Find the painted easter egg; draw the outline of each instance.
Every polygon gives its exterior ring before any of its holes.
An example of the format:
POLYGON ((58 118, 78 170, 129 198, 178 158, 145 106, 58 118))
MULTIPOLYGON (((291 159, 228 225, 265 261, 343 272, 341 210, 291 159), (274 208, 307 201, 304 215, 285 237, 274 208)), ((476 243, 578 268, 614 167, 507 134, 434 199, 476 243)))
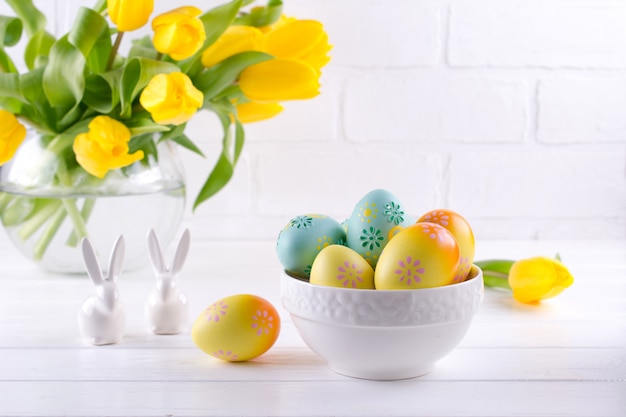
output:
POLYGON ((324 248, 332 244, 345 242, 346 236, 344 228, 334 219, 324 215, 309 214, 298 216, 290 220, 279 234, 276 246, 278 258, 284 269, 294 275, 305 278, 309 277, 312 264, 318 253, 324 248))
POLYGON ((315 259, 312 266, 310 278, 310 284, 348 288, 369 289, 374 289, 374 271, 367 261, 354 250, 342 245, 331 245, 321 250, 315 259))
POLYGON ((455 275, 454 282, 460 282, 466 279, 470 271, 474 260, 475 246, 475 241, 473 232, 468 221, 458 213, 447 209, 432 210, 419 217, 418 222, 429 222, 439 224, 448 230, 455 238, 459 247, 460 257, 459 267, 455 275))
POLYGON ((388 290, 427 288, 447 285, 453 282, 459 265, 459 247, 453 235, 446 228, 434 223, 422 222, 409 226, 397 234, 386 246, 380 256, 375 272, 375 288, 381 290, 388 290))
POLYGON ((206 353, 214 357, 225 361, 236 362, 249 360, 261 355, 271 348, 279 336, 281 321, 276 308, 268 301, 258 296, 247 294, 240 294, 226 297, 217 301, 204 310, 195 321, 192 327, 192 338, 197 347, 206 353))
POLYGON ((413 223, 398 198, 388 191, 383 189, 376 189, 365 195, 356 205, 348 221, 347 245, 365 258, 372 267, 376 267, 380 255, 387 243, 400 231, 413 223))

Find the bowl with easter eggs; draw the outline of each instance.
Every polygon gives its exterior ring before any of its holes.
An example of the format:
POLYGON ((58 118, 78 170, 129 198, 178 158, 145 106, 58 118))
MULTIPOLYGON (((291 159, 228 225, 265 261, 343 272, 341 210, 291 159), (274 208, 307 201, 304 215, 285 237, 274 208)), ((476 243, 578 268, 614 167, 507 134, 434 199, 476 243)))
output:
POLYGON ((482 271, 474 263, 474 236, 468 221, 459 213, 446 209, 431 210, 416 219, 409 216, 398 198, 386 190, 376 189, 364 196, 356 205, 350 217, 341 223, 328 216, 316 214, 299 215, 290 220, 279 234, 276 247, 278 257, 284 269, 281 275, 281 300, 303 341, 326 362, 329 368, 337 373, 351 377, 378 380, 391 380, 418 377, 431 372, 437 362, 451 352, 464 338, 483 299, 482 271))

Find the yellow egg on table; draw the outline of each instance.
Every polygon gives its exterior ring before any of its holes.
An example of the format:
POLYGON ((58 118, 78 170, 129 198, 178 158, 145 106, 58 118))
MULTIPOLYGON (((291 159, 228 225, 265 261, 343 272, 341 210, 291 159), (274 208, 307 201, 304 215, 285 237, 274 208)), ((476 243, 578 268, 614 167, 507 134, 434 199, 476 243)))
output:
POLYGON ((475 240, 473 232, 468 221, 458 213, 447 209, 439 209, 429 211, 419 218, 417 222, 429 222, 439 224, 448 230, 455 238, 459 247, 460 257, 459 267, 455 275, 454 282, 460 282, 466 279, 471 269, 474 260, 475 246, 475 240))
POLYGON ((209 355, 222 360, 234 362, 250 360, 261 355, 271 348, 277 339, 280 331, 280 318, 276 309, 270 302, 258 296, 247 294, 240 294, 226 297, 217 301, 204 310, 195 321, 192 328, 192 338, 197 347, 209 355))
POLYGON ((374 289, 374 270, 370 265, 359 253, 348 247, 341 245, 331 245, 321 250, 314 261, 311 269, 310 282, 312 284, 339 287, 365 289, 374 289))
POLYGON ((453 235, 445 228, 435 223, 421 222, 408 227, 396 234, 387 244, 380 256, 375 272, 375 288, 381 290, 389 290, 427 288, 447 285, 453 282, 460 261, 459 247, 453 235))

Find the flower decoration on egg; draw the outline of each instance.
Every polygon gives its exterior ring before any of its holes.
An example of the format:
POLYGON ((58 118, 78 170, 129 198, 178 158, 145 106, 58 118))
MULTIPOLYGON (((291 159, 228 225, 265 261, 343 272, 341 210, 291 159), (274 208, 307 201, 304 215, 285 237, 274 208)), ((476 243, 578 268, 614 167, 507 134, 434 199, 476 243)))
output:
POLYGON ((396 226, 400 224, 404 221, 404 212, 401 208, 397 203, 392 201, 386 205, 383 214, 386 215, 389 222, 393 222, 396 226))
POLYGON ((192 339, 197 347, 209 355, 221 360, 235 362, 250 360, 261 355, 271 348, 279 336, 281 325, 280 317, 275 307, 268 301, 258 296, 250 294, 238 294, 226 297, 215 302, 199 315, 192 327, 192 339))

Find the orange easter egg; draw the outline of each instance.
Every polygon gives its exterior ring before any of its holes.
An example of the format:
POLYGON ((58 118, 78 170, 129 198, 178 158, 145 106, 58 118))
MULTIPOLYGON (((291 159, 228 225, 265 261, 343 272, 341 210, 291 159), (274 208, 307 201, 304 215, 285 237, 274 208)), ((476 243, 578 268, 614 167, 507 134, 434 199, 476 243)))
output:
POLYGON ((387 244, 380 256, 375 272, 375 288, 381 290, 411 289, 437 287, 450 284, 454 280, 459 264, 459 247, 453 235, 446 228, 434 223, 421 222, 410 226, 395 235, 387 244))
POLYGON ((458 213, 447 209, 438 209, 427 212, 418 219, 418 222, 429 222, 437 224, 447 229, 455 238, 459 247, 460 257, 459 267, 455 275, 454 282, 460 282, 466 279, 470 271, 474 260, 475 248, 475 238, 471 227, 468 221, 458 213))

